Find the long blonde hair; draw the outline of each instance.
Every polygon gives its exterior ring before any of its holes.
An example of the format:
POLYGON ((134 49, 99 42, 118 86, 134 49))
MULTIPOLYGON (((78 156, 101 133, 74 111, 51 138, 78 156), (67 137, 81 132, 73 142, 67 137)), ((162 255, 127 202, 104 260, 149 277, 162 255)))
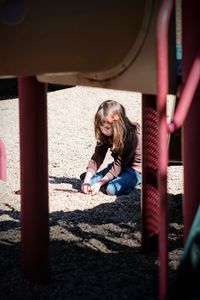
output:
POLYGON ((105 100, 99 107, 95 115, 94 122, 94 127, 96 140, 101 144, 106 142, 107 140, 108 142, 108 137, 105 137, 101 131, 99 126, 108 125, 112 126, 113 131, 113 135, 109 140, 109 141, 112 145, 112 149, 120 153, 122 153, 124 148, 124 143, 127 138, 128 129, 133 126, 135 126, 131 122, 126 115, 125 107, 116 101, 112 100, 105 100), (114 118, 116 115, 116 121, 114 118), (110 122, 107 120, 111 120, 110 122))

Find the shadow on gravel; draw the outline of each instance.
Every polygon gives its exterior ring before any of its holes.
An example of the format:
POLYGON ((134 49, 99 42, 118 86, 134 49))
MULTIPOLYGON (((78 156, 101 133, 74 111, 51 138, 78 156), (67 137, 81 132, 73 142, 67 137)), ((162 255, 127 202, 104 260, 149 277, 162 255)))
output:
MULTIPOLYGON (((67 184, 71 184, 73 189, 78 190, 76 191, 80 192, 81 182, 81 180, 76 178, 70 178, 66 177, 62 176, 64 177, 49 176, 49 183, 52 184, 61 184, 65 183, 67 184)), ((65 189, 61 191, 67 191, 67 192, 70 190, 65 190, 65 189)), ((58 190, 57 188, 56 190, 58 190)))
MULTIPOLYGON (((140 191, 138 190, 130 195, 117 197, 112 203, 104 203, 94 208, 81 211, 77 210, 72 212, 57 211, 50 214, 50 232, 51 236, 50 247, 51 280, 49 285, 39 285, 31 283, 23 279, 21 271, 20 252, 20 212, 9 209, 4 211, 0 211, 0 256, 0 298, 5 299, 55 299, 84 300, 115 300, 130 299, 153 300, 158 299, 158 272, 157 253, 143 254, 141 247, 141 230, 140 191)), ((180 214, 180 202, 174 211, 174 216, 180 214)), ((176 250, 181 247, 178 240, 176 244, 176 250)), ((180 197, 175 200, 179 203, 181 198, 180 197)), ((173 218, 171 221, 176 222, 173 218)))

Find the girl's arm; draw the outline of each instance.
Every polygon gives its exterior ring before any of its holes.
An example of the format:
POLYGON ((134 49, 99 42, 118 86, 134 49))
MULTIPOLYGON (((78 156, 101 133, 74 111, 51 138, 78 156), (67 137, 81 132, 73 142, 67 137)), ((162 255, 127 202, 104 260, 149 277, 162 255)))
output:
POLYGON ((90 183, 91 179, 96 173, 98 169, 101 165, 104 159, 108 149, 108 145, 106 144, 99 145, 97 142, 94 153, 91 158, 86 169, 87 171, 85 176, 84 181, 81 187, 81 189, 83 193, 87 193, 91 192, 90 187, 90 183))
POLYGON ((121 172, 122 168, 121 163, 121 158, 119 157, 118 156, 117 160, 114 161, 113 164, 112 168, 111 168, 105 176, 109 179, 107 180, 110 181, 114 178, 118 176, 121 172))
POLYGON ((90 181, 93 175, 91 172, 87 171, 85 176, 83 184, 82 183, 81 188, 82 192, 86 194, 90 192, 90 181))
POLYGON ((90 188, 90 193, 93 195, 98 194, 99 191, 101 187, 102 186, 107 183, 109 182, 109 178, 105 175, 102 179, 97 182, 92 186, 90 188))
POLYGON ((121 159, 119 158, 115 161, 114 162, 112 167, 109 171, 102 179, 97 182, 92 186, 91 185, 90 191, 92 195, 98 194, 99 190, 100 190, 101 186, 105 185, 107 183, 115 177, 116 177, 120 174, 121 170, 121 159))
POLYGON ((89 172, 87 172, 83 183, 81 187, 82 192, 87 194, 90 193, 93 195, 98 194, 99 191, 101 187, 102 186, 108 182, 109 182, 109 178, 106 176, 105 176, 99 181, 92 186, 90 186, 90 181, 92 177, 92 174, 89 172))
POLYGON ((104 160, 109 147, 108 144, 101 144, 101 145, 97 143, 94 153, 91 158, 86 169, 88 171, 92 173, 92 175, 95 175, 97 171, 100 167, 104 160))

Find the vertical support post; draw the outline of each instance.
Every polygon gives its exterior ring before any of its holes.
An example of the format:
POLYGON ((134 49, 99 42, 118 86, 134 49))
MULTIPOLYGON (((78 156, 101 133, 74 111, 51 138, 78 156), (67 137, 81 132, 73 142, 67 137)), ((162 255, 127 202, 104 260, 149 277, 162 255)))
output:
MULTIPOLYGON (((184 173, 184 190, 183 205, 184 227, 184 240, 186 240, 200 201, 199 189, 200 179, 200 126, 199 122, 200 114, 200 95, 198 92, 194 97, 183 127, 183 151, 184 173)), ((182 0, 182 43, 183 59, 182 61, 183 83, 185 83, 189 74, 191 67, 200 45, 200 2, 196 1, 182 0)))
POLYGON ((166 111, 166 106, 169 82, 168 65, 168 44, 169 24, 174 5, 174 0, 163 0, 159 11, 157 23, 157 74, 158 78, 157 83, 157 107, 159 123, 158 131, 159 151, 158 187, 160 200, 159 233, 159 244, 160 272, 160 286, 159 299, 162 300, 166 299, 167 292, 168 286, 168 213, 167 190, 167 178, 168 156, 168 133, 166 111))
POLYGON ((48 162, 47 129, 47 92, 46 85, 38 82, 35 77, 25 77, 18 80, 19 92, 19 105, 20 127, 20 153, 21 175, 21 229, 22 251, 22 266, 24 274, 28 279, 35 282, 44 283, 48 281, 49 273, 49 255, 48 251, 49 243, 48 205, 48 162))
POLYGON ((168 287, 168 212, 167 189, 167 178, 168 156, 168 134, 166 118, 166 100, 163 93, 163 95, 160 95, 160 105, 158 102, 159 122, 159 158, 158 181, 158 187, 160 199, 159 204, 160 202, 159 219, 159 247, 160 269, 160 300, 164 300, 165 299, 168 287))
POLYGON ((157 183, 158 156, 158 115, 156 109, 156 96, 152 95, 142 94, 142 137, 143 151, 142 149, 143 156, 142 163, 143 161, 142 174, 143 177, 142 182, 142 244, 143 251, 147 252, 158 249, 158 235, 159 227, 158 229, 159 215, 159 201, 157 183))
POLYGON ((6 163, 7 159, 6 156, 6 149, 4 144, 1 138, 0 139, 0 180, 5 181, 6 181, 7 176, 5 175, 7 175, 6 172, 7 171, 6 168, 6 163))

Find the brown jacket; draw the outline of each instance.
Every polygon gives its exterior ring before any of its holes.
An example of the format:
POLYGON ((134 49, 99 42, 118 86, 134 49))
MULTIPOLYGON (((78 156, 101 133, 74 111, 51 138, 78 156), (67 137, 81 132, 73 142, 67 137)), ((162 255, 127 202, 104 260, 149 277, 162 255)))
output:
POLYGON ((128 133, 134 135, 131 143, 125 141, 124 149, 120 156, 116 151, 112 151, 112 145, 108 143, 101 144, 97 143, 94 153, 91 158, 86 169, 92 173, 94 176, 100 167, 104 160, 108 149, 110 149, 111 153, 111 154, 114 159, 113 165, 109 172, 105 175, 110 179, 108 180, 112 180, 113 178, 118 176, 121 172, 127 168, 132 167, 132 168, 136 167, 137 170, 142 168, 141 167, 141 138, 140 134, 135 134, 135 132, 130 131, 132 132, 128 133))

